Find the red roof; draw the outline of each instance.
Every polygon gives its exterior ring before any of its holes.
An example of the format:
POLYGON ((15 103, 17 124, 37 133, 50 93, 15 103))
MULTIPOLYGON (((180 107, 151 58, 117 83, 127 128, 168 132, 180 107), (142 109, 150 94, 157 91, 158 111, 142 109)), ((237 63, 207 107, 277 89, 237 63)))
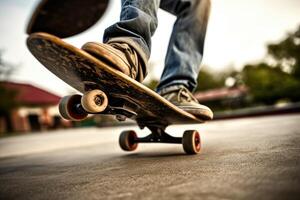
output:
POLYGON ((248 90, 247 89, 245 86, 238 86, 240 87, 228 88, 215 89, 202 92, 198 92, 193 96, 197 97, 195 98, 201 102, 206 101, 223 99, 227 98, 231 98, 241 96, 246 94, 248 90))
POLYGON ((17 95, 15 100, 22 105, 30 105, 34 106, 47 105, 55 105, 59 103, 61 97, 58 96, 42 89, 29 84, 18 83, 10 82, 0 82, 0 85, 6 89, 13 90, 17 92, 17 95))

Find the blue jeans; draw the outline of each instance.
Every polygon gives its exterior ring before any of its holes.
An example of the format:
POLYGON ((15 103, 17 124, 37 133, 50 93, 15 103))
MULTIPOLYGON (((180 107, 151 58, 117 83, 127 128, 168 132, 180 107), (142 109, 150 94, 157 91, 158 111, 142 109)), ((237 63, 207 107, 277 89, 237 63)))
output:
POLYGON ((143 64, 144 72, 145 76, 147 72, 147 63, 150 56, 151 48, 151 37, 156 30, 158 21, 157 16, 157 11, 159 7, 177 16, 177 19, 174 25, 165 60, 165 65, 160 82, 157 88, 157 92, 161 93, 170 88, 185 86, 192 92, 197 86, 197 77, 200 70, 200 66, 203 54, 203 50, 206 31, 210 9, 210 0, 122 0, 122 8, 120 21, 106 29, 104 35, 103 42, 125 42, 134 48, 138 53, 143 64))

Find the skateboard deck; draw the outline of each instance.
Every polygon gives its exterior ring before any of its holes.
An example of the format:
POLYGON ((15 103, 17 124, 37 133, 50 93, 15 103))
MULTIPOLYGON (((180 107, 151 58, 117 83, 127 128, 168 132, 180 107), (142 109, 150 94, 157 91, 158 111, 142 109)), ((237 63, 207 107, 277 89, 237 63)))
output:
POLYGON ((45 33, 36 33, 29 36, 27 44, 31 52, 44 66, 58 77, 80 92, 83 93, 89 90, 97 88, 103 91, 108 95, 108 99, 121 100, 126 102, 128 109, 134 111, 137 115, 134 119, 141 125, 159 124, 167 126, 171 124, 201 123, 203 121, 188 113, 180 109, 147 87, 116 70, 112 68, 107 64, 97 59, 88 53, 71 45, 52 35, 45 33))
POLYGON ((27 29, 27 33, 30 34, 36 32, 46 32, 57 36, 61 38, 69 37, 80 33, 86 30, 92 26, 102 17, 106 10, 109 2, 109 0, 42 0, 38 5, 34 11, 28 25, 27 29))
MULTIPOLYGON (((182 137, 173 137, 165 132, 166 127, 172 124, 188 124, 203 123, 204 121, 180 109, 150 89, 117 70, 112 68, 104 62, 96 58, 88 53, 69 44, 57 37, 47 33, 32 33, 27 40, 27 45, 32 54, 49 70, 62 80, 83 94, 83 96, 77 95, 64 97, 61 101, 59 106, 62 116, 82 117, 86 117, 87 113, 100 114, 109 114, 116 115, 120 121, 128 117, 136 121, 140 128, 147 127, 151 132, 151 134, 140 139, 133 130, 123 131, 119 138, 119 143, 121 148, 126 151, 134 151, 137 147, 138 143, 151 143, 155 142, 164 143, 182 144, 184 151, 188 154, 195 154, 200 152, 201 147, 200 134, 195 130, 186 130, 182 137), (88 110, 95 108, 86 105, 105 105, 104 109, 98 112, 92 112, 88 110)), ((102 108, 102 106, 94 107, 97 108, 102 108)))

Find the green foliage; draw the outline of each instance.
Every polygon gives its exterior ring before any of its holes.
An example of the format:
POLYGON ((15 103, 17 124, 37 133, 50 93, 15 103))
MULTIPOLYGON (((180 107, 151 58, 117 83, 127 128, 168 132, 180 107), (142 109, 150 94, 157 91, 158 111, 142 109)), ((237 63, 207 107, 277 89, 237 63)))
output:
POLYGON ((279 67, 272 67, 264 63, 261 63, 257 65, 249 65, 245 66, 242 72, 242 78, 244 82, 250 90, 252 97, 254 102, 258 103, 273 104, 277 101, 281 99, 289 99, 292 101, 300 101, 300 81, 295 78, 289 74, 285 72, 279 67))
POLYGON ((289 71, 291 75, 295 77, 296 79, 300 80, 300 25, 297 30, 293 33, 289 33, 285 39, 284 39, 280 42, 276 44, 269 44, 268 47, 268 51, 269 55, 273 58, 276 63, 281 69, 285 71, 289 71))
POLYGON ((245 66, 242 72, 242 79, 249 89, 254 102, 256 103, 273 104, 282 99, 287 99, 290 101, 300 101, 300 25, 297 30, 293 33, 289 33, 286 38, 279 42, 274 44, 270 44, 267 46, 269 55, 275 63, 275 65, 271 66, 265 63, 260 63, 256 65, 249 65, 245 66))
MULTIPOLYGON (((219 88, 224 87, 224 85, 227 74, 225 76, 225 73, 214 73, 209 70, 210 69, 203 68, 199 74, 198 79, 198 85, 196 89, 196 91, 203 91, 211 89, 219 88)), ((155 90, 155 89, 159 83, 159 81, 154 79, 152 79, 145 85, 149 88, 153 90, 155 90)))
POLYGON ((209 70, 205 68, 203 68, 200 72, 197 80, 198 84, 196 90, 197 91, 203 91, 211 89, 220 88, 225 86, 225 77, 223 74, 215 73, 214 73, 209 70))

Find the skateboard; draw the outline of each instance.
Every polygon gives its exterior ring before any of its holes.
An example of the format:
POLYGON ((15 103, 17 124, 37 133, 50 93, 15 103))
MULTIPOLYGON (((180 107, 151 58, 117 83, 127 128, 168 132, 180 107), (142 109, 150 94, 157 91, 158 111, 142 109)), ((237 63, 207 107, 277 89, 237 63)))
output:
POLYGON ((156 142, 165 143, 182 144, 184 151, 188 154, 195 154, 199 152, 201 148, 200 134, 195 130, 188 130, 184 132, 183 137, 173 137, 165 132, 166 127, 173 124, 188 124, 203 123, 204 121, 180 109, 147 87, 111 67, 106 63, 93 56, 85 51, 75 47, 59 38, 50 34, 41 32, 31 34, 27 40, 27 45, 30 51, 40 63, 62 80, 83 94, 62 97, 59 106, 59 111, 63 118, 70 120, 82 120, 86 118, 88 114, 115 115, 118 120, 122 121, 128 118, 135 120, 139 127, 142 129, 146 127, 151 131, 151 134, 143 138, 139 138, 136 133, 132 130, 122 132, 119 138, 119 143, 121 148, 126 151, 134 151, 137 147, 138 143, 147 143, 156 142))
POLYGON ((92 26, 102 17, 106 10, 109 2, 109 0, 42 0, 37 6, 32 15, 26 30, 27 34, 30 34, 36 32, 46 32, 57 36, 61 38, 64 38, 76 35, 86 30, 92 26))

